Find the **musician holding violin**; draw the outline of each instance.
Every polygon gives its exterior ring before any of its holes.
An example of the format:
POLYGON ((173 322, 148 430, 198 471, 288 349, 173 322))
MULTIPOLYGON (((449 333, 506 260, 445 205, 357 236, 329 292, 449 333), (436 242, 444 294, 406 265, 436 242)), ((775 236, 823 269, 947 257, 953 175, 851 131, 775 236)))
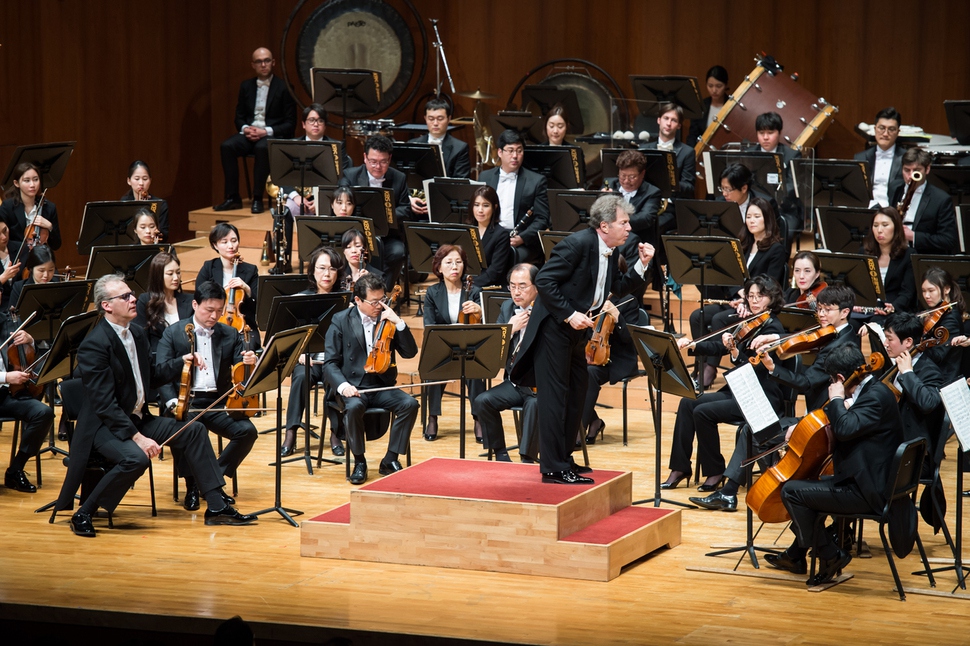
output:
MULTIPOLYGON (((219 322, 226 296, 220 285, 211 280, 197 284, 192 303, 194 314, 166 328, 158 345, 155 360, 157 371, 166 374, 178 374, 186 362, 185 357, 191 354, 194 365, 188 390, 190 411, 205 409, 233 387, 232 376, 233 366, 240 362, 250 366, 256 363, 256 354, 245 346, 243 338, 234 328, 219 322), (187 325, 193 325, 194 351, 186 330, 187 325)), ((256 428, 247 416, 233 415, 223 409, 206 412, 199 420, 209 431, 227 439, 228 443, 218 458, 219 471, 224 477, 235 478, 238 467, 251 450, 258 436, 256 428)), ((159 387, 159 397, 165 411, 173 411, 179 398, 180 382, 172 379, 159 387)), ((186 470, 178 470, 186 479, 186 493, 182 505, 188 510, 193 511, 199 508, 199 489, 194 477, 186 470)), ((231 506, 235 501, 223 493, 225 502, 231 506)), ((175 450, 177 470, 181 461, 175 450)))
POLYGON ((354 307, 336 314, 326 334, 324 373, 328 389, 343 398, 345 426, 349 448, 354 457, 355 465, 349 480, 353 485, 363 484, 367 479, 364 436, 364 413, 368 407, 381 407, 393 413, 388 449, 379 466, 380 475, 386 475, 403 469, 397 457, 406 452, 419 408, 418 400, 401 390, 392 389, 366 393, 367 389, 394 386, 397 378, 396 355, 411 359, 417 355, 417 345, 410 329, 386 302, 383 280, 372 274, 365 274, 354 285, 354 307), (384 371, 366 372, 368 361, 375 346, 387 355, 374 359, 384 371), (381 337, 375 340, 375 332, 381 332, 381 337))
POLYGON ((795 254, 792 263, 792 275, 794 285, 784 292, 784 301, 787 307, 794 307, 815 310, 817 294, 828 285, 822 281, 821 264, 818 256, 814 251, 802 250, 795 254))
POLYGON ((347 291, 351 291, 353 286, 362 275, 370 274, 375 275, 383 280, 383 274, 375 267, 368 262, 368 255, 367 241, 363 232, 357 229, 349 229, 342 234, 341 241, 341 247, 343 251, 343 260, 339 280, 341 288, 347 291))
POLYGON ((43 284, 60 281, 57 272, 54 254, 50 247, 46 245, 38 245, 32 249, 26 257, 24 266, 27 273, 27 278, 15 281, 11 289, 10 304, 16 306, 25 286, 35 284, 43 284))
POLYGON ((25 162, 15 167, 13 175, 13 189, 8 193, 9 197, 0 204, 0 219, 6 223, 9 229, 11 249, 19 256, 17 262, 21 262, 26 255, 26 248, 22 254, 19 250, 23 242, 28 239, 32 240, 29 246, 36 244, 46 244, 54 250, 59 249, 62 243, 56 208, 54 204, 44 198, 39 170, 33 163, 25 162))
POLYGON ((820 516, 831 514, 873 513, 883 508, 891 464, 897 449, 905 438, 895 398, 888 386, 869 375, 852 385, 843 384, 865 361, 861 351, 852 344, 841 344, 824 358, 824 370, 831 380, 827 390, 828 403, 823 410, 830 423, 833 438, 832 457, 834 475, 816 480, 788 480, 781 488, 781 498, 792 520, 791 529, 797 539, 783 553, 765 555, 770 566, 797 574, 807 573, 806 551, 812 547, 819 562, 817 573, 806 582, 809 587, 829 582, 851 561, 851 555, 833 543, 829 531, 818 522, 820 516))
POLYGON ((21 264, 14 262, 14 258, 11 255, 9 247, 9 228, 6 223, 0 220, 0 313, 8 311, 12 288, 13 285, 20 275, 21 264))
POLYGON ((210 246, 218 253, 218 257, 204 263, 197 274, 196 285, 209 281, 213 281, 221 285, 226 292, 226 304, 234 309, 232 313, 233 323, 228 320, 222 320, 241 331, 246 323, 253 331, 258 331, 256 319, 256 306, 258 269, 255 265, 243 261, 239 255, 239 231, 234 225, 227 223, 218 223, 211 229, 209 236, 210 246))
POLYGON ((963 323, 966 307, 962 291, 955 279, 945 270, 939 267, 931 267, 926 270, 921 278, 921 290, 922 302, 927 309, 918 314, 924 325, 924 335, 931 335, 936 327, 945 327, 949 334, 949 341, 926 350, 925 355, 929 358, 940 368, 944 375, 944 384, 952 383, 960 374, 964 348, 967 344, 963 323))
POLYGON ((150 169, 145 161, 136 160, 129 165, 127 182, 129 187, 128 192, 122 197, 120 201, 151 201, 149 211, 153 216, 162 240, 168 238, 169 224, 169 214, 168 204, 166 200, 152 196, 150 192, 152 181, 150 169))
POLYGON ((159 229, 155 215, 148 209, 142 208, 137 211, 133 219, 132 226, 132 231, 139 245, 153 245, 158 243, 162 239, 163 235, 159 229))

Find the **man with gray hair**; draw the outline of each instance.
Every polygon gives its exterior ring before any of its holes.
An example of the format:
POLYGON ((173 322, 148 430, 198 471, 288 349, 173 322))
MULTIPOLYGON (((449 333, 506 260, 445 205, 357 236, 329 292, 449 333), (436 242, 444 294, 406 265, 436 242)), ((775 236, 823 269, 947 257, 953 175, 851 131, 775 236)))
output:
MULTIPOLYGON (((138 325, 129 325, 136 315, 136 298, 119 273, 101 277, 94 286, 94 300, 103 317, 80 345, 77 356, 79 372, 85 395, 80 411, 67 474, 56 505, 56 510, 73 509, 74 494, 80 486, 92 449, 113 465, 92 490, 71 519, 71 529, 77 536, 92 537, 96 535, 91 518, 100 506, 112 512, 133 484, 160 452, 160 444, 168 440, 173 449, 181 452, 182 462, 193 474, 208 505, 205 517, 205 525, 246 525, 255 521, 257 517, 240 514, 226 502, 227 497, 222 490, 225 482, 203 425, 197 422, 188 424, 181 433, 182 423, 170 418, 155 417, 148 411, 146 391, 176 378, 182 366, 174 365, 169 373, 152 369, 147 334, 138 325)), ((183 356, 185 363, 196 361, 195 355, 183 356)))
POLYGON ((576 465, 571 456, 579 429, 587 389, 588 375, 584 344, 599 315, 617 316, 617 310, 609 299, 622 297, 644 284, 644 274, 656 250, 650 243, 639 243, 639 260, 624 274, 620 274, 618 256, 613 250, 626 242, 630 233, 630 216, 634 208, 619 195, 604 195, 596 200, 590 210, 589 228, 570 235, 554 247, 550 258, 536 276, 538 295, 519 350, 513 358, 511 380, 519 386, 536 386, 542 482, 567 484, 593 484, 593 479, 578 475, 577 471, 586 472, 589 468, 576 465))

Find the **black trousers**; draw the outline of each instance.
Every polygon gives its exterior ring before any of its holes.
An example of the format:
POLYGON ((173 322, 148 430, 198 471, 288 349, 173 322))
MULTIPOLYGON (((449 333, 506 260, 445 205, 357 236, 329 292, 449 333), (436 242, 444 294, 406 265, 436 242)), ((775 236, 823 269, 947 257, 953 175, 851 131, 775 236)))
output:
MULTIPOLYGON (((745 477, 744 468, 741 466, 744 460, 748 459, 748 438, 751 437, 751 446, 752 456, 765 451, 781 443, 784 439, 788 424, 770 426, 752 435, 749 426, 745 425, 737 437, 735 449, 723 474, 729 479, 740 485, 744 485, 745 477)), ((770 460, 777 459, 777 455, 770 460)), ((764 460, 769 460, 767 456, 764 460)))
POLYGON ((805 550, 813 546, 818 550, 816 554, 824 558, 830 558, 833 550, 829 534, 818 521, 821 517, 831 513, 850 514, 872 512, 871 508, 857 485, 853 482, 837 484, 831 476, 817 481, 787 481, 782 488, 782 500, 792 519, 791 529, 795 533, 799 547, 805 550))
MULTIPOLYGON (((3 392, 3 399, 0 403, 0 416, 16 418, 22 422, 20 445, 18 451, 18 457, 14 456, 13 460, 26 463, 26 459, 37 455, 45 439, 49 434, 53 426, 54 414, 53 409, 38 400, 30 398, 20 399, 3 392)), ((23 469, 24 464, 19 464, 18 468, 23 469)))
POLYGON ((540 456, 540 469, 543 474, 571 469, 571 456, 579 430, 587 389, 588 373, 585 355, 586 331, 573 329, 568 323, 555 321, 549 318, 542 325, 536 336, 535 365, 540 456))
MULTIPOLYGON (((252 421, 247 417, 233 418, 228 412, 208 412, 200 418, 200 422, 210 431, 228 440, 221 453, 218 457, 218 462, 224 476, 235 477, 236 470, 249 453, 258 437, 258 433, 252 421)), ((204 409, 213 403, 214 397, 196 396, 192 402, 192 407, 196 409, 204 409)), ((173 454, 177 454, 178 450, 173 450, 173 454)))
POLYGON ((588 371, 589 375, 585 403, 583 410, 581 424, 581 429, 587 429, 594 420, 599 418, 595 410, 595 406, 600 392, 603 385, 609 381, 609 366, 604 366, 588 365, 588 371))
POLYGON ((253 154, 254 158, 253 175, 253 199, 261 199, 265 188, 266 181, 269 175, 268 150, 267 142, 270 137, 265 137, 255 142, 249 140, 243 135, 236 133, 222 143, 220 147, 220 154, 224 175, 224 198, 239 197, 239 179, 238 158, 253 154))
MULTIPOLYGON (((427 393, 428 409, 429 415, 437 416, 441 416, 441 406, 445 385, 430 386, 425 389, 427 393)), ((478 379, 468 379, 467 384, 466 391, 469 402, 473 402, 484 390, 484 380, 478 379)), ((472 410, 474 416, 474 408, 472 410)))
POLYGON ((477 396, 472 403, 472 411, 483 427, 484 446, 496 452, 506 451, 507 446, 500 412, 515 407, 522 407, 522 436, 519 447, 519 455, 535 459, 539 449, 536 431, 537 402, 535 394, 530 388, 516 386, 507 379, 477 396))
MULTIPOLYGON (((351 453, 355 456, 363 456, 365 451, 364 422, 364 414, 367 408, 384 408, 394 413, 394 419, 391 425, 388 450, 397 454, 407 453, 411 433, 419 411, 419 403, 414 397, 400 390, 389 390, 377 392, 366 393, 358 397, 344 397, 345 410, 344 419, 348 443, 351 453)), ((362 384, 361 390, 378 384, 362 384)))
POLYGON ((674 429, 669 467, 673 471, 691 472, 691 458, 693 441, 696 434, 698 447, 698 462, 703 474, 707 477, 723 474, 726 466, 720 450, 718 423, 740 423, 744 421, 744 416, 729 389, 723 389, 719 391, 706 393, 694 400, 682 399, 678 408, 674 429))
MULTIPOLYGON (((292 373, 286 415, 286 429, 293 429, 301 426, 305 419, 305 408, 308 404, 305 393, 307 373, 306 366, 302 364, 297 364, 292 373)), ((323 380, 323 365, 317 364, 310 367, 311 386, 323 380)))
MULTIPOLYGON (((735 310, 727 306, 713 304, 705 306, 703 310, 698 309, 690 314, 689 321, 692 339, 697 339, 709 333, 727 326, 732 318, 737 316, 735 310)), ((717 366, 722 355, 727 353, 726 348, 718 355, 705 357, 705 364, 717 366)))

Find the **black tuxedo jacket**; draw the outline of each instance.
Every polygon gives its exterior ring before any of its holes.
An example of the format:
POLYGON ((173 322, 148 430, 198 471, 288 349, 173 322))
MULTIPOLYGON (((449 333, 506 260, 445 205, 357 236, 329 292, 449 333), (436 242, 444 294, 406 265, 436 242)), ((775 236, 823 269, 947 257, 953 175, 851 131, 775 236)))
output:
POLYGON ((481 240, 482 250, 487 266, 474 280, 474 284, 481 289, 488 286, 504 286, 507 281, 507 274, 513 265, 514 259, 513 251, 509 241, 511 231, 495 224, 489 226, 481 240))
MULTIPOLYGON (((946 192, 931 184, 927 184, 920 201, 911 227, 915 234, 913 247, 918 254, 949 254, 958 252, 959 244, 955 210, 951 197, 946 192)), ((899 186, 892 198, 891 202, 894 206, 903 200, 906 186, 899 186)))
MULTIPOLYGON (((517 385, 535 386, 535 376, 531 356, 537 335, 547 318, 553 324, 561 324, 576 311, 587 312, 593 304, 599 263, 599 237, 595 230, 588 228, 572 234, 561 241, 553 248, 550 258, 538 273, 535 283, 539 293, 521 346, 515 356, 512 368, 512 379, 517 385)), ((636 271, 635 265, 629 265, 627 273, 621 275, 618 265, 619 254, 614 252, 609 258, 604 298, 612 292, 614 300, 626 295, 644 285, 644 280, 636 271)))
MULTIPOLYGON (((424 303, 424 326, 435 325, 452 324, 458 322, 450 320, 447 289, 445 283, 441 281, 428 287, 424 303)), ((459 301, 459 310, 465 301, 471 300, 481 306, 481 289, 473 284, 470 293, 462 288, 459 301)))
MULTIPOLYGON (((152 203, 150 207, 155 217, 157 226, 163 235, 163 239, 167 239, 169 232, 169 211, 167 201, 163 199, 152 197, 149 201, 152 203)), ((121 201, 134 201, 134 196, 133 192, 130 188, 127 193, 119 199, 121 201)))
POLYGON ((886 294, 886 301, 892 303, 896 311, 913 311, 916 303, 916 289, 911 258, 912 248, 907 248, 903 257, 896 259, 891 259, 889 264, 884 282, 884 286, 886 294))
MULTIPOLYGON (((468 144, 454 137, 447 132, 441 144, 441 150, 446 171, 448 178, 470 178, 470 160, 468 144)), ((430 135, 426 134, 408 141, 411 143, 428 144, 430 135)))
POLYGON ((748 275, 752 277, 762 274, 770 276, 776 280, 780 286, 784 286, 786 282, 787 266, 787 262, 788 254, 785 245, 781 242, 777 242, 770 245, 767 250, 759 250, 752 261, 747 267, 748 275))
MULTIPOLYGON (((675 196, 689 199, 693 199, 695 186, 695 157, 693 148, 683 143, 679 139, 675 139, 673 150, 675 157, 675 168, 678 178, 678 184, 675 196)), ((657 150, 657 141, 651 141, 643 146, 640 150, 657 150)))
MULTIPOLYGON (((890 169, 887 194, 890 200, 904 184, 902 173, 902 157, 905 150, 897 142, 894 146, 893 157, 890 169)), ((875 161, 877 146, 872 146, 854 155, 854 160, 866 162, 868 175, 871 183, 874 175, 875 161)), ((891 206, 895 206, 896 202, 892 202, 891 206)))
POLYGON ((859 337, 850 325, 846 325, 838 334, 836 338, 825 346, 819 351, 813 364, 796 372, 775 360, 775 369, 770 373, 771 377, 792 388, 798 393, 804 393, 806 402, 806 411, 818 410, 828 398, 828 387, 830 379, 824 368, 824 362, 830 352, 835 348, 843 344, 851 343, 859 346, 859 337))
MULTIPOLYGON (((357 308, 350 308, 335 315, 326 336, 325 351, 324 376, 329 389, 335 391, 344 381, 356 387, 360 386, 365 377, 364 368, 368 355, 363 326, 357 308)), ((396 355, 400 354, 404 358, 411 358, 417 355, 417 346, 409 326, 403 330, 396 331, 391 344, 392 352, 390 368, 384 373, 373 375, 379 383, 388 386, 395 385, 397 377, 396 355)))
MULTIPOLYGON (((148 325, 147 310, 147 306, 149 299, 149 295, 147 292, 139 295, 136 305, 137 315, 133 323, 145 329, 148 335, 152 356, 156 352, 159 341, 167 326, 163 323, 162 325, 153 327, 148 325)), ((185 292, 177 292, 175 296, 179 319, 183 319, 191 317, 193 313, 193 294, 185 292)))
MULTIPOLYGON (((296 120, 296 103, 286 88, 283 79, 274 75, 271 80, 266 102, 265 117, 266 126, 273 129, 273 139, 279 139, 292 138, 295 132, 296 120)), ((257 90, 257 79, 253 77, 242 82, 239 91, 235 115, 235 127, 237 134, 245 125, 252 125, 255 109, 257 90)))
MULTIPOLYGON (((739 354, 737 360, 732 359, 732 364, 736 367, 743 366, 752 357, 756 354, 749 349, 750 341, 760 335, 777 334, 784 337, 786 333, 783 324, 773 315, 753 336, 749 336, 738 344, 739 354)), ((755 372, 765 393, 775 410, 779 411, 782 407, 784 397, 780 382, 770 378, 768 370, 759 362, 755 367, 755 372)), ((728 353, 719 335, 712 338, 697 344, 694 349, 694 354, 700 356, 722 356, 728 353)), ((724 385, 721 390, 729 391, 731 387, 724 385)), ((733 318, 732 323, 739 319, 733 318)))
MULTIPOLYGON (((383 187, 392 189, 395 206, 395 216, 398 221, 411 219, 410 203, 407 186, 406 175, 394 168, 388 166, 383 187)), ((366 166, 362 165, 346 169, 340 182, 341 185, 353 187, 370 187, 366 166)))
MULTIPOLYGON (((258 269, 255 265, 241 261, 238 265, 236 275, 250 287, 251 296, 244 297, 243 301, 238 305, 240 313, 244 316, 246 324, 253 330, 258 330, 256 319, 257 287, 258 269)), ((221 287, 223 283, 223 270, 221 258, 217 257, 204 263, 198 273, 196 279, 196 286, 207 281, 212 281, 221 287)))
MULTIPOLYGON (((496 323, 502 325, 509 324, 510 319, 515 315, 516 310, 516 306, 512 298, 508 298, 502 305, 496 323)), ((511 371, 513 352, 518 343, 520 337, 526 332, 524 328, 510 338, 508 356, 507 354, 505 369, 505 378, 508 379, 511 371)))
MULTIPOLYGON (((219 396, 232 388, 232 366, 242 360, 242 353, 245 349, 242 336, 234 328, 222 323, 215 323, 211 340, 212 350, 212 365, 215 372, 216 386, 219 396)), ((155 362, 158 371, 167 374, 175 373, 180 375, 184 364, 182 357, 190 352, 190 348, 185 330, 187 324, 194 323, 194 316, 189 316, 166 329, 158 345, 155 362)), ((163 404, 178 397, 178 380, 172 380, 159 387, 160 400, 163 404)))
MULTIPOLYGON (((10 198, 0 203, 0 219, 7 224, 9 231, 8 251, 12 254, 17 254, 23 242, 26 229, 26 215, 23 203, 18 199, 10 198)), ((61 233, 59 227, 56 205, 46 199, 41 210, 41 215, 52 223, 52 228, 49 234, 47 245, 53 250, 60 249, 62 242, 61 233)), ((23 258, 26 259, 26 250, 23 258)))
POLYGON ((943 374, 933 361, 924 356, 916 361, 911 372, 898 375, 898 382, 901 387, 902 395, 899 401, 899 412, 903 427, 905 440, 916 439, 922 437, 927 439, 927 460, 932 459, 935 448, 943 438, 943 421, 945 412, 939 389, 946 384, 943 374))
POLYGON ((833 451, 834 477, 836 485, 854 480, 872 509, 881 510, 886 502, 884 494, 887 488, 892 461, 904 435, 896 400, 887 386, 875 379, 871 379, 856 391, 852 406, 846 411, 843 398, 834 399, 824 409, 830 422, 835 440, 833 451))
MULTIPOLYGON (((676 223, 673 209, 667 209, 663 214, 658 216, 661 204, 661 194, 659 189, 644 181, 630 202, 635 209, 630 219, 631 229, 643 241, 648 241, 656 247, 658 254, 662 254, 663 247, 659 242, 659 237, 674 229, 676 223), (659 216, 659 231, 655 231, 655 227, 658 223, 659 216)), ((612 178, 607 181, 607 187, 616 194, 621 195, 619 182, 617 178, 612 178)))
MULTIPOLYGON (((514 221, 520 235, 527 246, 537 249, 541 248, 538 233, 549 228, 549 208, 546 177, 524 168, 520 168, 516 182, 514 202, 515 206, 514 221), (533 216, 531 222, 524 229, 520 225, 528 210, 533 208, 533 216)), ((500 167, 496 167, 483 171, 478 180, 497 190, 500 174, 500 167)))

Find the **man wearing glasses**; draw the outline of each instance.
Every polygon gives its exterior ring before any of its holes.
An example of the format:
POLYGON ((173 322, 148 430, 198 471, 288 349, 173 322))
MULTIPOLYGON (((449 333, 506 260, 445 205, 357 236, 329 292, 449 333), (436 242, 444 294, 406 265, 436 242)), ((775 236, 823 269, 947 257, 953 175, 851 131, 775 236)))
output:
POLYGON ((242 205, 239 188, 238 158, 254 154, 252 214, 263 212, 262 197, 269 171, 267 140, 292 138, 295 128, 295 101, 286 89, 284 81, 272 75, 275 62, 270 51, 264 47, 253 51, 252 65, 257 76, 244 81, 240 86, 235 115, 236 133, 220 145, 220 153, 224 176, 224 202, 213 207, 215 211, 239 209, 242 205))
MULTIPOLYGON (((173 419, 152 416, 147 406, 146 392, 176 378, 182 366, 173 364, 169 375, 154 369, 150 361, 148 336, 140 326, 130 324, 136 315, 136 299, 120 273, 99 278, 93 289, 93 300, 104 317, 82 342, 77 355, 79 372, 85 395, 79 415, 68 470, 56 506, 58 510, 73 509, 75 495, 86 472, 91 451, 96 451, 112 466, 91 491, 71 520, 71 529, 78 536, 95 537, 92 515, 100 508, 113 511, 127 492, 161 450, 161 444, 167 442, 181 454, 181 463, 194 477, 207 504, 205 525, 246 525, 257 521, 255 516, 241 514, 228 504, 222 489, 225 483, 204 426, 197 422, 186 425, 173 419)), ((194 361, 194 355, 182 356, 183 362, 194 361)))
POLYGON ((853 159, 866 162, 873 187, 870 208, 895 206, 889 202, 899 188, 903 187, 902 165, 903 147, 897 144, 901 122, 901 117, 894 107, 887 107, 879 112, 876 116, 874 129, 876 145, 856 154, 853 159))
POLYGON ((417 400, 402 390, 384 390, 377 392, 361 392, 369 389, 395 386, 397 376, 396 353, 405 358, 413 358, 417 353, 417 346, 411 331, 400 317, 385 302, 385 292, 382 280, 373 274, 363 274, 354 285, 354 298, 356 307, 345 310, 334 316, 326 335, 324 375, 328 391, 335 392, 343 399, 345 426, 349 448, 354 457, 355 465, 349 481, 357 486, 366 482, 368 473, 365 455, 364 414, 367 408, 380 407, 393 413, 388 449, 379 466, 379 474, 386 475, 401 470, 399 455, 406 452, 419 407, 417 400), (382 319, 396 327, 391 344, 390 367, 382 374, 364 372, 365 364, 374 344, 376 332, 382 319))

